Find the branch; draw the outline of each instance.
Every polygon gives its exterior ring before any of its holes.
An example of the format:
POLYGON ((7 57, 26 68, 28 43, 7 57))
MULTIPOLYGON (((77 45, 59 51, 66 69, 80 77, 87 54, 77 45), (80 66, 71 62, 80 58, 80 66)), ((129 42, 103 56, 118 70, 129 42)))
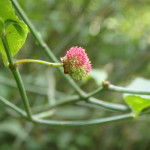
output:
POLYGON ((100 119, 85 121, 59 121, 49 120, 45 120, 33 118, 33 122, 40 124, 48 125, 53 126, 80 126, 87 125, 100 124, 109 123, 118 121, 132 119, 134 118, 134 114, 130 113, 128 114, 126 114, 117 116, 104 118, 100 119))
POLYGON ((101 100, 97 99, 93 97, 90 97, 87 102, 98 105, 98 106, 102 106, 104 108, 118 111, 129 111, 130 110, 129 107, 119 104, 115 104, 107 102, 105 102, 101 100))
POLYGON ((150 95, 150 91, 146 91, 134 90, 127 88, 125 88, 117 86, 111 85, 108 81, 104 81, 103 83, 103 87, 105 90, 117 92, 122 93, 136 94, 143 95, 150 95))
POLYGON ((100 92, 104 90, 104 88, 100 86, 100 87, 93 91, 89 93, 88 93, 86 98, 88 98, 95 95, 100 92))
POLYGON ((35 118, 41 118, 39 119, 50 117, 54 115, 55 111, 56 110, 48 110, 50 111, 46 111, 32 116, 35 118))
MULTIPOLYGON (((55 126, 78 126, 85 125, 100 124, 114 122, 123 120, 132 119, 134 118, 134 114, 130 113, 128 114, 122 115, 111 117, 99 119, 86 121, 61 121, 45 120, 39 119, 36 117, 46 117, 50 115, 50 117, 53 113, 53 111, 47 111, 49 112, 44 112, 40 114, 34 115, 33 118, 32 122, 40 124, 55 126)), ((0 101, 1 103, 15 111, 19 114, 26 119, 28 119, 28 118, 25 112, 21 109, 16 106, 7 100, 0 96, 0 101)))
POLYGON ((66 104, 72 104, 77 103, 82 100, 84 100, 86 104, 87 103, 97 105, 109 110, 113 110, 123 112, 131 110, 129 108, 129 107, 119 104, 114 104, 109 102, 105 102, 101 100, 97 99, 93 97, 91 97, 87 99, 80 98, 78 95, 72 95, 74 96, 69 96, 71 97, 64 98, 60 100, 59 99, 57 103, 56 101, 56 104, 51 106, 48 105, 44 108, 47 109, 52 109, 57 107, 62 106, 66 104))
POLYGON ((13 69, 15 68, 13 63, 9 48, 9 46, 5 35, 1 37, 3 45, 4 45, 5 51, 9 62, 9 66, 12 73, 16 81, 16 83, 18 87, 20 94, 22 98, 23 104, 24 102, 25 109, 27 113, 29 119, 32 120, 32 117, 29 103, 25 90, 23 83, 23 82, 19 73, 18 69, 13 69))

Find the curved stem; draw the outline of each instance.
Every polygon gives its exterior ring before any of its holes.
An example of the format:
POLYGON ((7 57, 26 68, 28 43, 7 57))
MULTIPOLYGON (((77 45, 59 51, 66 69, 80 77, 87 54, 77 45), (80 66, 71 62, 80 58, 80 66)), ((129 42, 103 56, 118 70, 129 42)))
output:
POLYGON ((63 65, 63 63, 53 63, 45 61, 40 60, 28 59, 22 59, 24 60, 19 60, 14 62, 14 66, 16 66, 21 63, 38 63, 46 65, 53 67, 62 67, 63 65))
POLYGON ((98 106, 102 106, 101 107, 106 109, 107 110, 113 110, 123 112, 129 111, 130 110, 129 107, 128 107, 124 105, 119 104, 115 104, 107 102, 105 102, 101 100, 97 99, 93 97, 91 97, 87 99, 80 98, 78 95, 72 95, 74 96, 67 97, 60 100, 55 104, 51 106, 46 105, 48 106, 44 107, 47 110, 52 109, 57 107, 62 106, 66 104, 71 104, 78 103, 78 102, 83 100, 83 102, 84 100, 86 104, 93 104, 98 106))
POLYGON ((116 92, 123 93, 136 94, 146 95, 150 95, 150 91, 144 91, 134 90, 127 88, 125 88, 117 86, 111 85, 107 85, 109 86, 105 89, 107 90, 116 92))
POLYGON ((40 124, 48 125, 53 126, 79 126, 86 125, 101 124, 113 122, 119 121, 123 120, 132 119, 134 118, 134 114, 130 113, 128 114, 127 114, 111 117, 98 119, 94 120, 84 121, 59 121, 49 120, 45 120, 34 118, 33 117, 33 122, 40 124))
POLYGON ((38 118, 42 119, 43 118, 52 117, 54 115, 55 111, 56 110, 47 110, 49 111, 44 111, 44 112, 33 115, 34 118, 38 118))
POLYGON ((95 95, 101 91, 105 90, 104 89, 103 87, 100 87, 95 90, 89 93, 88 93, 86 98, 88 98, 95 95))
MULTIPOLYGON (((44 117, 48 115, 52 115, 52 112, 50 111, 48 112, 44 112, 44 115, 43 113, 33 116, 33 122, 35 123, 47 125, 56 126, 76 126, 85 125, 100 124, 114 122, 124 120, 130 119, 134 118, 134 114, 131 113, 123 115, 111 117, 99 119, 86 121, 59 121, 47 120, 43 120, 36 118, 39 117, 44 117)), ((5 105, 15 111, 19 114, 26 119, 28 119, 28 118, 25 112, 21 109, 16 106, 7 100, 0 96, 0 103, 4 104, 5 105)))
POLYGON ((89 103, 99 105, 97 106, 102 106, 104 108, 112 110, 121 111, 129 111, 130 110, 129 107, 119 104, 115 104, 107 102, 105 102, 101 100, 97 99, 93 97, 91 97, 86 101, 89 103))
POLYGON ((4 48, 9 62, 9 66, 12 73, 16 81, 16 83, 18 87, 19 91, 23 101, 25 108, 26 111, 29 119, 32 120, 32 117, 29 103, 26 93, 23 83, 23 82, 22 80, 19 72, 18 69, 15 69, 12 59, 10 52, 9 47, 7 40, 5 36, 4 36, 2 37, 1 37, 3 45, 4 45, 4 48))

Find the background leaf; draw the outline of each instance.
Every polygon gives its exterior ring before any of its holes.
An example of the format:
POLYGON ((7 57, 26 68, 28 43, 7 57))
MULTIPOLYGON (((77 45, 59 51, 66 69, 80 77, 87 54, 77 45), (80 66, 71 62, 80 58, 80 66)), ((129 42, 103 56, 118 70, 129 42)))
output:
MULTIPOLYGON (((3 0, 5 1, 0 1, 0 9, 1 7, 0 12, 1 18, 5 21, 9 19, 10 20, 12 20, 18 23, 19 23, 19 24, 24 31, 24 32, 21 33, 23 34, 18 33, 18 25, 16 30, 16 25, 15 27, 12 23, 7 29, 7 38, 9 46, 11 53, 12 56, 16 55, 16 54, 22 46, 23 45, 25 41, 27 36, 28 30, 27 26, 23 23, 25 22, 20 21, 17 16, 16 16, 14 11, 9 0, 3 0)), ((6 63, 6 56, 3 45, 1 39, 0 40, 0 52, 2 55, 4 63, 6 63)))
POLYGON ((101 85, 102 81, 107 79, 108 75, 107 75, 106 71, 99 69, 92 69, 89 75, 85 80, 86 81, 92 78, 92 80, 93 78, 95 82, 98 86, 101 85))
POLYGON ((22 139, 27 136, 27 134, 23 127, 21 125, 17 120, 13 119, 9 120, 8 120, 1 122, 0 127, 0 132, 3 132, 11 134, 15 136, 17 136, 22 139))
MULTIPOLYGON (((124 98, 127 104, 132 107, 134 114, 135 112, 136 118, 142 110, 150 106, 150 96, 148 95, 143 95, 135 94, 137 95, 129 94, 124 94, 124 98)), ((144 91, 144 90, 146 91, 150 90, 150 80, 145 79, 141 78, 137 78, 128 86, 127 87, 128 89, 132 89, 136 90, 134 89, 141 91, 139 90, 144 91)))
MULTIPOLYGON (((130 83, 126 88, 133 90, 136 90, 139 91, 137 90, 142 91, 150 91, 150 80, 138 77, 139 78, 137 78, 130 83)), ((136 94, 136 95, 141 97, 150 99, 150 95, 140 95, 136 94)), ((123 96, 125 97, 130 95, 134 95, 132 94, 124 94, 123 96)))

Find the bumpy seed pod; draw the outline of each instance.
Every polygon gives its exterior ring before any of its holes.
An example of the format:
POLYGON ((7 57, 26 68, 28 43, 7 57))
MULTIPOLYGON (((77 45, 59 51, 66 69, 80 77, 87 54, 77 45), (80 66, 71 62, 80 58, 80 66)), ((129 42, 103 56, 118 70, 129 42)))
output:
POLYGON ((69 48, 71 49, 67 51, 65 56, 61 58, 62 64, 63 62, 64 72, 66 74, 70 74, 73 78, 77 80, 81 80, 87 77, 91 69, 91 62, 90 62, 88 57, 83 48, 79 47, 76 46, 76 47, 69 48))

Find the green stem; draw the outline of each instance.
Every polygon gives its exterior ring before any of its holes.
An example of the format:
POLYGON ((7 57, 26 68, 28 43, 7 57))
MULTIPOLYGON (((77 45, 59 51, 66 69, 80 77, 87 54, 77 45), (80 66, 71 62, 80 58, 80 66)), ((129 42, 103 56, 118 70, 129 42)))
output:
POLYGON ((150 91, 146 91, 134 90, 121 87, 112 85, 107 85, 109 86, 105 89, 107 90, 116 92, 123 93, 136 94, 146 95, 150 95, 150 91))
POLYGON ((22 79, 21 78, 20 74, 18 70, 19 69, 15 69, 12 59, 10 52, 9 47, 7 40, 5 36, 4 36, 1 38, 4 46, 7 57, 9 62, 9 66, 12 73, 16 81, 18 88, 24 104, 25 108, 26 111, 29 119, 32 120, 32 117, 29 103, 25 90, 22 79))
MULTIPOLYGON (((61 121, 45 120, 37 119, 37 117, 44 117, 51 114, 52 113, 51 110, 48 114, 48 112, 44 112, 44 114, 42 113, 34 116, 33 118, 33 122, 46 125, 61 126, 72 126, 87 125, 98 124, 114 122, 124 120, 130 119, 134 118, 134 114, 127 114, 113 117, 109 117, 107 118, 94 120, 86 121, 61 121)), ((23 117, 27 119, 28 119, 26 113, 24 111, 13 104, 11 103, 7 100, 0 96, 0 101, 1 103, 15 111, 23 117)))
POLYGON ((107 102, 105 102, 101 100, 91 97, 87 99, 86 100, 81 98, 77 95, 72 95, 74 96, 70 96, 66 98, 64 98, 60 100, 58 100, 56 104, 51 106, 48 106, 48 105, 45 107, 43 108, 47 110, 48 108, 48 110, 54 108, 65 105, 66 104, 73 104, 78 102, 82 100, 84 100, 86 104, 92 104, 100 106, 103 108, 110 110, 113 110, 123 112, 131 110, 126 106, 119 104, 115 104, 107 102))
POLYGON ((104 88, 102 87, 100 87, 98 88, 92 92, 88 93, 86 98, 88 98, 95 95, 100 92, 104 90, 104 88))
POLYGON ((54 126, 78 126, 87 125, 100 124, 109 123, 119 121, 130 119, 133 119, 134 118, 134 114, 130 113, 128 114, 127 114, 111 117, 105 118, 93 120, 85 121, 60 121, 48 120, 44 120, 33 118, 33 120, 35 123, 47 125, 54 126))
POLYGON ((43 118, 52 117, 54 115, 55 111, 56 110, 49 110, 35 115, 33 115, 34 118, 38 118, 42 119, 43 118))
MULTIPOLYGON (((86 121, 61 121, 45 120, 37 119, 37 117, 47 117, 49 114, 51 117, 52 113, 51 111, 47 112, 44 112, 40 114, 34 116, 33 118, 33 122, 41 124, 57 126, 74 126, 85 125, 98 124, 114 122, 123 120, 130 119, 134 118, 134 114, 130 113, 132 114, 127 114, 113 117, 109 117, 107 118, 94 120, 86 121)), ((21 109, 16 106, 7 100, 0 96, 0 102, 6 106, 17 112, 19 114, 26 119, 28 119, 26 113, 21 109)))
POLYGON ((23 117, 27 119, 27 116, 25 112, 21 109, 16 106, 4 98, 0 96, 0 103, 1 103, 15 111, 23 117))
MULTIPOLYGON (((15 0, 11 0, 13 5, 20 16, 23 20, 28 26, 33 36, 39 45, 45 52, 49 59, 56 63, 58 62, 58 60, 52 52, 51 50, 43 40, 40 35, 39 33, 32 24, 22 9, 19 5, 17 1, 15 0)), ((64 74, 64 72, 62 68, 57 68, 61 74, 68 82, 80 96, 81 97, 86 97, 86 93, 79 88, 78 86, 70 76, 64 74)))
POLYGON ((95 105, 102 106, 104 108, 117 111, 129 111, 130 110, 129 107, 119 104, 115 104, 107 102, 105 102, 101 100, 97 99, 93 97, 90 97, 87 102, 93 104, 97 104, 95 105))
POLYGON ((63 63, 53 63, 40 60, 28 59, 22 59, 24 60, 19 60, 15 62, 14 63, 15 67, 16 66, 21 63, 38 63, 46 65, 53 67, 62 67, 63 65, 63 63))

